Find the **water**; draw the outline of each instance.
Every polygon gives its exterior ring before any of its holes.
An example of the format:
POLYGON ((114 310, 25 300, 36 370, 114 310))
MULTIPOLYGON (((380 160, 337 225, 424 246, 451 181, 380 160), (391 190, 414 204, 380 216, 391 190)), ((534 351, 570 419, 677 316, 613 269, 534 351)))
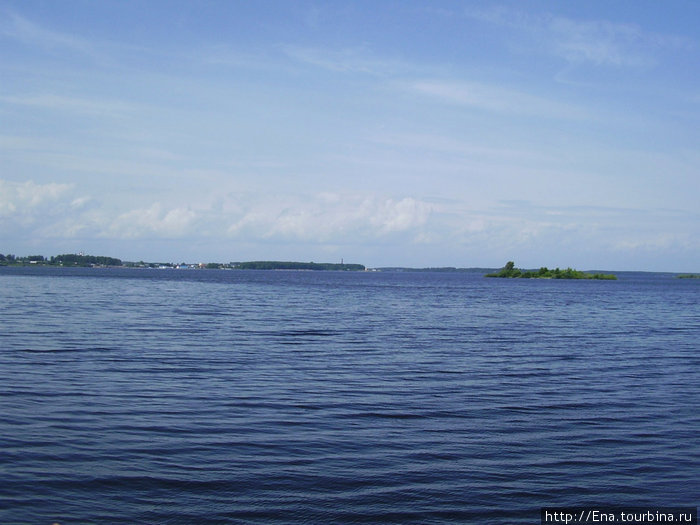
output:
POLYGON ((16 523, 539 523, 539 507, 588 504, 697 506, 700 453, 699 282, 662 274, 622 273, 619 281, 485 280, 480 273, 377 273, 0 268, 0 523, 16 523))

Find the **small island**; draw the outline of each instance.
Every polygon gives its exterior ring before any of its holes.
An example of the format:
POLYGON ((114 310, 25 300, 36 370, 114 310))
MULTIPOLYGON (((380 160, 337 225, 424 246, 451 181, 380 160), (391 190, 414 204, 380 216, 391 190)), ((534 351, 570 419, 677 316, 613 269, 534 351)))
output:
POLYGON ((681 275, 677 275, 676 278, 681 279, 700 279, 700 274, 679 274, 681 275))
POLYGON ((486 274, 485 277, 508 278, 527 278, 550 279, 587 279, 610 280, 615 280, 618 278, 613 274, 602 274, 600 273, 592 274, 568 268, 562 271, 558 268, 551 270, 546 267, 542 267, 537 271, 523 270, 514 267, 514 261, 509 261, 499 272, 486 274))

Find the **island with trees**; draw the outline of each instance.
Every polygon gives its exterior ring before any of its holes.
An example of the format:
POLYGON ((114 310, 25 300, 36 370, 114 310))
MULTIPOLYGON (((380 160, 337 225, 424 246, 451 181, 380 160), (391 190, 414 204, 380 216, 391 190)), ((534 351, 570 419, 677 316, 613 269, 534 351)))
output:
POLYGON ((508 278, 526 278, 549 279, 586 279, 609 280, 616 280, 617 278, 615 274, 587 273, 569 268, 562 270, 558 268, 551 270, 546 267, 542 267, 538 270, 522 270, 514 267, 514 261, 509 261, 499 272, 486 274, 485 277, 508 278))

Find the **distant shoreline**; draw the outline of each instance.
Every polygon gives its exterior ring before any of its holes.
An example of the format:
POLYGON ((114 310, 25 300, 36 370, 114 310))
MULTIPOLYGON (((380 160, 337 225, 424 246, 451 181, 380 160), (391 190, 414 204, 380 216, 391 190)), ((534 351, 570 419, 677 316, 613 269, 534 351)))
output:
MULTIPOLYGON (((481 273, 491 277, 508 277, 550 279, 612 279, 609 275, 596 271, 581 272, 568 268, 564 270, 550 270, 545 267, 535 270, 525 270, 513 268, 515 275, 498 275, 498 272, 503 272, 506 268, 497 269, 492 267, 409 267, 399 266, 367 267, 363 264, 351 263, 322 263, 291 261, 254 261, 219 263, 186 263, 131 261, 123 261, 117 258, 79 254, 69 254, 47 257, 38 255, 24 256, 4 255, 0 253, 0 267, 47 267, 68 268, 73 267, 157 269, 209 269, 242 270, 309 271, 353 271, 376 272, 396 272, 481 273), (578 273, 583 277, 564 277, 568 271, 570 275, 578 273)), ((681 279, 700 279, 700 274, 685 272, 639 270, 622 270, 617 273, 641 272, 646 273, 665 273, 681 279)))
POLYGON ((80 254, 65 254, 48 257, 37 255, 21 257, 0 254, 0 266, 31 266, 54 267, 105 267, 126 268, 187 269, 234 269, 247 270, 251 269, 262 270, 297 270, 316 271, 320 270, 331 271, 365 271, 366 267, 362 264, 350 263, 326 263, 283 261, 260 261, 217 263, 170 263, 137 261, 139 262, 123 261, 118 258, 80 254))

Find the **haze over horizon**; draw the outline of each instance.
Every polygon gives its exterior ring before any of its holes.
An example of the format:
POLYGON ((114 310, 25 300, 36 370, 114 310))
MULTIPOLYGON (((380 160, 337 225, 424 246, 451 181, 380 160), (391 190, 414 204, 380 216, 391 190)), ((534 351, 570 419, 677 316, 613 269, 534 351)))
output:
POLYGON ((677 0, 666 2, 368 2, 86 1, 6 0, 0 7, 0 252, 18 255, 76 253, 111 256, 127 260, 207 262, 282 260, 361 263, 371 267, 499 267, 511 259, 520 267, 696 272, 700 270, 700 28, 700 3, 677 0))

